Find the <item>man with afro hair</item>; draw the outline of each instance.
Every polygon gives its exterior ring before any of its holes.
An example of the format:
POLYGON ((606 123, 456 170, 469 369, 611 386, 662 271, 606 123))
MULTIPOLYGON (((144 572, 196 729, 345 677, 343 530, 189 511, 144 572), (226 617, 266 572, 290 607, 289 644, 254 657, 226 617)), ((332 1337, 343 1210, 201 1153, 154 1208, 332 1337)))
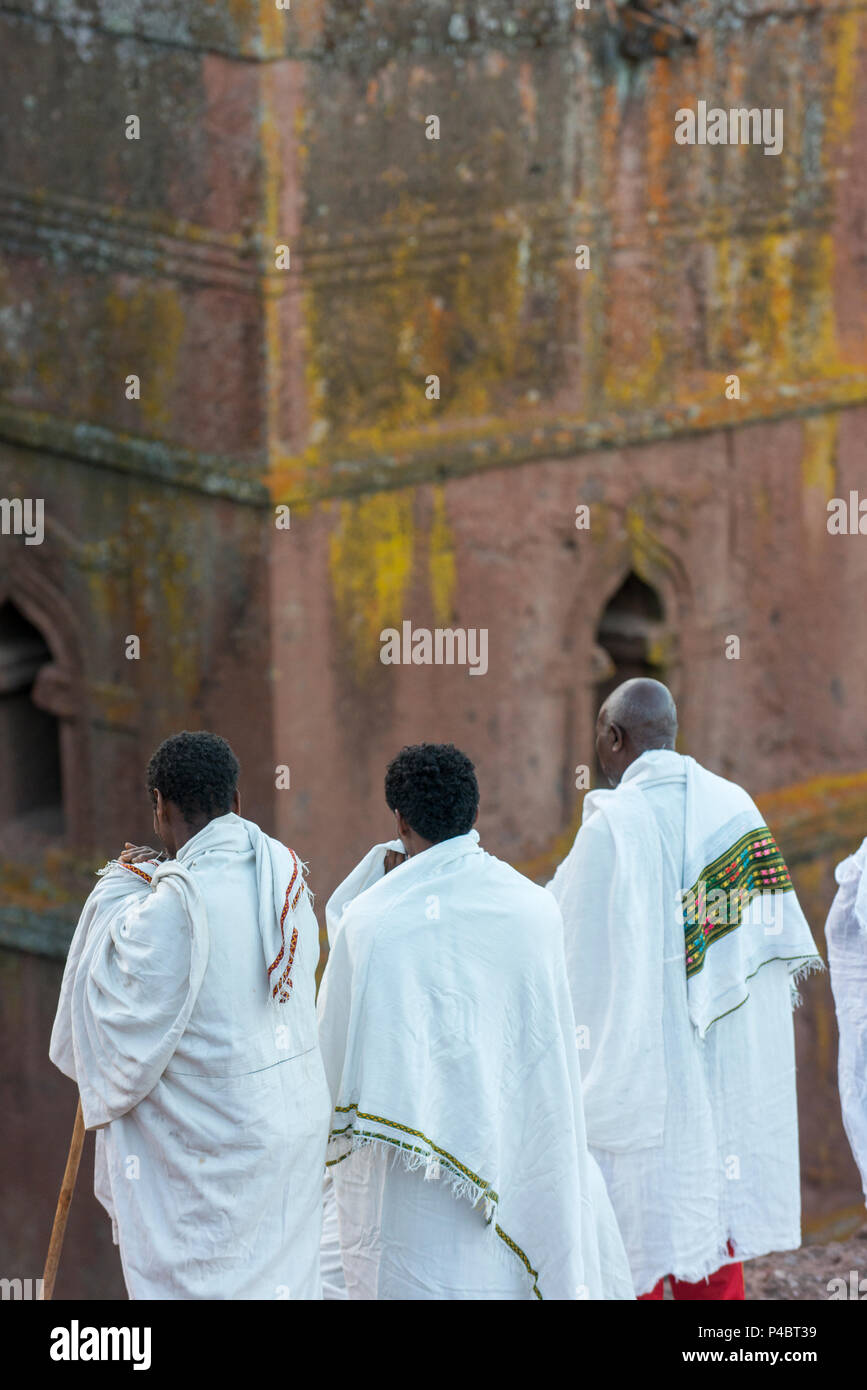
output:
POLYGON ((320 1299, 321 1183, 331 1104, 317 1041, 315 1002, 318 931, 299 857, 240 815, 239 763, 227 741, 213 733, 184 731, 163 741, 150 760, 145 783, 163 853, 132 845, 106 867, 87 901, 69 953, 50 1049, 51 1060, 78 1083, 85 1126, 96 1129, 95 1192, 111 1216, 128 1292, 135 1299, 320 1299))
POLYGON ((320 993, 320 1040, 334 1107, 328 1152, 326 1296, 391 1300, 484 1300, 633 1297, 626 1256, 599 1171, 587 1152, 573 1018, 566 980, 562 919, 552 896, 482 849, 475 829, 480 792, 472 761, 450 743, 406 746, 387 767, 384 790, 397 838, 374 847, 326 905, 330 953, 320 993))

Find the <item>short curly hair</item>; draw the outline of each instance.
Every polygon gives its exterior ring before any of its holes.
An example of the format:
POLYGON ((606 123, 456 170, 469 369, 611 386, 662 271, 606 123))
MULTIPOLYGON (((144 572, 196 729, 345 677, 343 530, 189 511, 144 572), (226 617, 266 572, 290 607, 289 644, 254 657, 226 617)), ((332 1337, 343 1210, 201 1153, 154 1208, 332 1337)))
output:
POLYGON ((479 790, 473 762, 452 744, 425 743, 406 747, 389 763, 385 778, 385 798, 390 809, 399 811, 414 831, 425 840, 435 843, 466 833, 473 827, 479 804, 479 790))
POLYGON ((177 806, 186 822, 190 824, 203 818, 211 819, 230 813, 240 771, 240 764, 228 742, 218 735, 205 731, 183 731, 166 739, 153 754, 148 765, 146 779, 147 789, 154 803, 156 789, 160 791, 165 800, 177 806))

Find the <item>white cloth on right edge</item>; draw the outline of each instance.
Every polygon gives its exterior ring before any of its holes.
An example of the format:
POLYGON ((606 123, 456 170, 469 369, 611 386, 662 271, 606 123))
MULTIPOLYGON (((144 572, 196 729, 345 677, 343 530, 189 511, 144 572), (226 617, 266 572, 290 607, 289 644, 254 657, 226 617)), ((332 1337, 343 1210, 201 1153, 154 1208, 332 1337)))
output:
POLYGON ((831 983, 834 997, 839 1031, 838 1079, 844 1127, 860 1172, 864 1194, 867 1200, 867 871, 867 841, 866 837, 857 852, 841 862, 835 872, 838 888, 825 926, 831 983))
POLYGON ((615 791, 592 792, 585 798, 583 823, 572 849, 549 886, 564 913, 568 975, 579 1036, 588 1142, 605 1178, 628 1254, 637 1295, 647 1292, 665 1275, 696 1283, 726 1263, 800 1245, 800 1189, 792 1000, 795 975, 822 965, 773 840, 745 791, 670 750, 652 750, 635 759, 615 791), (746 905, 736 930, 717 928, 703 910, 695 933, 686 935, 681 896, 703 875, 710 885, 719 877, 734 886, 790 884, 769 903, 761 893, 746 905))

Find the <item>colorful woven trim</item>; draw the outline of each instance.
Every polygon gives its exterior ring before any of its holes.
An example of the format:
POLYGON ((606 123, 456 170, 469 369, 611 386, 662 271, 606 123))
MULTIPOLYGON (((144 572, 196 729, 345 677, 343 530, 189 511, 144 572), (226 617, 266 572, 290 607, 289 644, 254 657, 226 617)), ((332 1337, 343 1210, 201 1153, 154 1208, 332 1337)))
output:
POLYGON ((122 867, 141 878, 148 883, 151 883, 152 879, 152 875, 139 868, 138 866, 128 863, 122 863, 121 866, 122 867))
POLYGON ((762 826, 744 835, 729 849, 704 869, 693 887, 683 894, 683 913, 686 955, 686 971, 688 979, 702 970, 708 947, 740 926, 744 910, 753 897, 760 893, 792 891, 793 885, 783 857, 769 828, 762 826))
MULTIPOLYGON (((293 862, 293 872, 287 887, 280 921, 281 947, 276 958, 268 969, 268 979, 270 985, 272 973, 280 966, 286 952, 284 926, 287 914, 294 911, 305 889, 304 882, 295 853, 290 848, 289 852, 293 862)), ((298 940, 298 927, 294 926, 290 940, 287 963, 283 972, 271 990, 271 994, 280 1004, 288 1001, 293 984, 291 977, 291 972, 298 940)))
MULTIPOLYGON (((358 1110, 356 1105, 334 1107, 337 1114, 354 1114, 355 1118, 342 1128, 332 1130, 328 1141, 351 1141, 353 1136, 369 1141, 373 1140, 389 1144, 399 1149, 424 1156, 434 1154, 442 1165, 459 1179, 469 1180, 495 1207, 500 1198, 489 1183, 431 1140, 421 1132, 400 1123, 358 1110), (358 1127, 356 1120, 379 1124, 422 1141, 422 1147, 386 1134, 358 1127)), ((533 1281, 533 1294, 541 1301, 543 1297, 538 1286, 538 1274, 525 1253, 498 1224, 494 1222, 495 1233, 522 1263, 533 1281)), ((349 1157, 352 1151, 349 1147, 345 1152, 334 1158, 326 1160, 326 1167, 334 1166, 349 1157)))

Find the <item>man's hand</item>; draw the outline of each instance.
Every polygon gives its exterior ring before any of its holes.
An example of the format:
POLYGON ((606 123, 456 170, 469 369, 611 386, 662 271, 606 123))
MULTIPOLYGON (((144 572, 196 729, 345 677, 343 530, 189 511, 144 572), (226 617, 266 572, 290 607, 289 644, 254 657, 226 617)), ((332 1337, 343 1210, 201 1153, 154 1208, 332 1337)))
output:
POLYGON ((387 873, 406 860, 406 855, 388 848, 385 853, 384 860, 384 872, 387 873))
POLYGON ((119 861, 124 864, 134 864, 146 861, 160 860, 164 854, 146 846, 136 846, 126 841, 124 849, 118 857, 119 861))

